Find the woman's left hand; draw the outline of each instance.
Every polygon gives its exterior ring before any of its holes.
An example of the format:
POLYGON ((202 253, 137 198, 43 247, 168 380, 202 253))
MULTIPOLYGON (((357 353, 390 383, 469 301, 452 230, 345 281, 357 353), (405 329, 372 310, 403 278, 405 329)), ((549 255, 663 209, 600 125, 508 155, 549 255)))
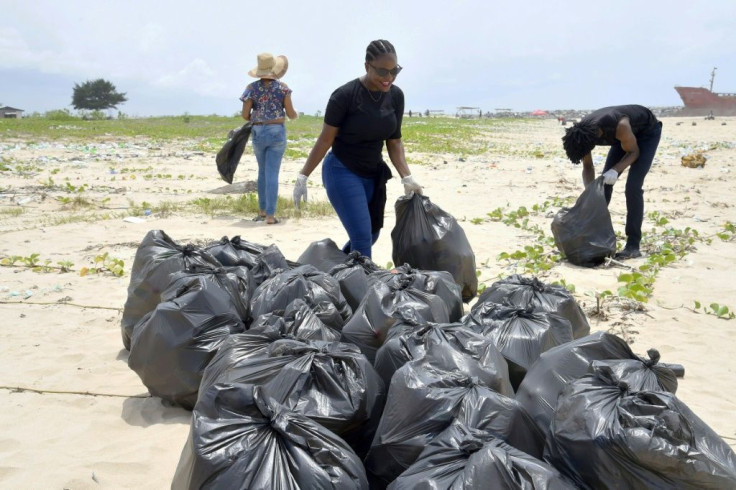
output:
POLYGON ((413 192, 419 195, 423 194, 422 190, 422 186, 417 183, 411 175, 402 178, 400 182, 404 185, 405 195, 410 196, 413 192))

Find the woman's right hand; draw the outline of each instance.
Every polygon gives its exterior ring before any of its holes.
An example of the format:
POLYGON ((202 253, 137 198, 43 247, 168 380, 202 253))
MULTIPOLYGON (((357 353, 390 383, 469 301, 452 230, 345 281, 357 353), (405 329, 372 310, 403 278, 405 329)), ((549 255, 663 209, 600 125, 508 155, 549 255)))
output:
POLYGON ((300 202, 302 199, 306 203, 308 198, 307 183, 308 177, 301 173, 299 173, 296 180, 296 184, 293 193, 294 204, 297 209, 301 208, 300 207, 300 202))

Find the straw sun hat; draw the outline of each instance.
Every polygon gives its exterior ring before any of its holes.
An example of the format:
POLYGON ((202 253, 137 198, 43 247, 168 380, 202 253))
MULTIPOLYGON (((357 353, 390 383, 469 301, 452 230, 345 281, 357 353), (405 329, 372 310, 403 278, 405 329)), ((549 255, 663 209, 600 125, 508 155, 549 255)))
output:
POLYGON ((257 55, 257 66, 248 72, 250 76, 255 78, 278 79, 284 76, 288 68, 288 61, 286 56, 280 55, 275 57, 272 53, 261 53, 257 55))

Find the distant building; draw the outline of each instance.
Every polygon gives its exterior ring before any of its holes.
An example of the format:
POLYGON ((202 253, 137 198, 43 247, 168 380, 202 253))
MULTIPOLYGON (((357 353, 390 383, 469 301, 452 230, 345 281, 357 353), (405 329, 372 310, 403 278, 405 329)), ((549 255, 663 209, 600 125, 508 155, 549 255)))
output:
POLYGON ((7 106, 3 106, 5 107, 0 107, 0 117, 5 118, 21 118, 24 111, 23 110, 7 106))

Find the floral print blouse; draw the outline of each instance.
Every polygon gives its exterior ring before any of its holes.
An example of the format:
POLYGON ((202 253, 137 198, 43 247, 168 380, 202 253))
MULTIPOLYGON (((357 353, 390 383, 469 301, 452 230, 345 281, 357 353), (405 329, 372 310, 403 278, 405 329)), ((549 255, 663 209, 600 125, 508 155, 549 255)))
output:
POLYGON ((250 98, 253 102, 253 106, 250 120, 253 122, 264 122, 276 119, 283 118, 285 114, 284 105, 284 98, 293 91, 284 83, 277 80, 272 80, 267 84, 262 80, 257 80, 247 86, 240 99, 243 103, 250 98))

